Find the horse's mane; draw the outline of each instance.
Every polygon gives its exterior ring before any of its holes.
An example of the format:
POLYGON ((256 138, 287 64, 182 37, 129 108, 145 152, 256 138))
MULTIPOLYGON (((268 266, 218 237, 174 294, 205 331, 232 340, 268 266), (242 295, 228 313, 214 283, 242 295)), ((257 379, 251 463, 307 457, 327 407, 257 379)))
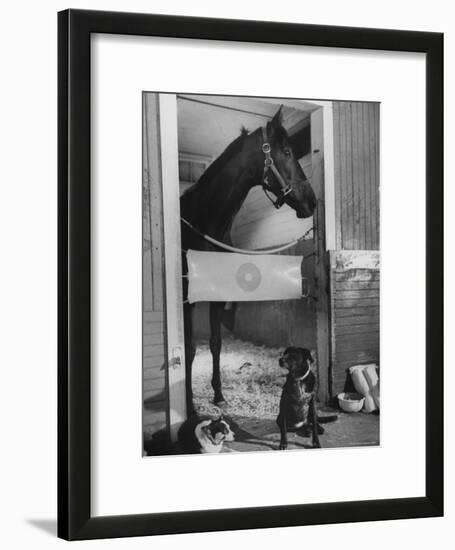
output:
POLYGON ((211 181, 214 176, 218 174, 228 161, 232 159, 241 149, 245 139, 251 133, 242 125, 240 135, 226 147, 226 148, 207 168, 196 183, 187 190, 184 194, 193 190, 197 187, 203 186, 207 182, 211 181))

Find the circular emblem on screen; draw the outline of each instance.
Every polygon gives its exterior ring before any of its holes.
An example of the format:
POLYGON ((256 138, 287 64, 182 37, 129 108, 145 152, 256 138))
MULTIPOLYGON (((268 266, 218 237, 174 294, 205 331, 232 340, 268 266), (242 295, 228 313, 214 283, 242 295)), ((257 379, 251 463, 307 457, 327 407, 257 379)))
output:
POLYGON ((238 286, 242 289, 246 291, 254 291, 260 285, 261 279, 261 275, 260 271, 257 266, 252 263, 243 263, 238 269, 236 273, 236 279, 238 286))

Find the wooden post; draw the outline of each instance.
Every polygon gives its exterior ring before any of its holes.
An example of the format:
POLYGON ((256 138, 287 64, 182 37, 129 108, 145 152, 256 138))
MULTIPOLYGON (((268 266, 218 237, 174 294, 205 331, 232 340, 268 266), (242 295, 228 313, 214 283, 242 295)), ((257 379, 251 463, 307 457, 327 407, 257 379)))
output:
POLYGON ((325 229, 325 213, 324 202, 325 196, 324 173, 324 126, 323 121, 324 117, 323 108, 311 113, 311 136, 312 166, 313 170, 311 182, 318 199, 314 218, 315 232, 314 230, 315 272, 316 318, 316 334, 318 369, 318 397, 320 402, 326 402, 329 397, 329 370, 330 362, 329 345, 330 315, 328 266, 326 248, 325 229))
POLYGON ((184 339, 182 280, 180 223, 179 169, 178 162, 177 117, 177 100, 175 94, 159 94, 160 133, 163 204, 164 245, 166 296, 166 331, 168 360, 167 364, 169 395, 169 415, 171 440, 176 441, 179 428, 186 418, 186 405, 184 339))

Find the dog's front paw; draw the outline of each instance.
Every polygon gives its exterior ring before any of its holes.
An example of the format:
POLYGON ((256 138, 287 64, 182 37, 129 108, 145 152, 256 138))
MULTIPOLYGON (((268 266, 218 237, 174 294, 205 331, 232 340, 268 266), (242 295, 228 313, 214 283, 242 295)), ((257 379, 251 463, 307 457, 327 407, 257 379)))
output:
POLYGON ((279 450, 287 450, 288 445, 286 444, 288 443, 280 443, 279 448, 279 450))
POLYGON ((314 442, 312 446, 314 447, 312 448, 321 448, 321 444, 318 440, 318 442, 314 442))

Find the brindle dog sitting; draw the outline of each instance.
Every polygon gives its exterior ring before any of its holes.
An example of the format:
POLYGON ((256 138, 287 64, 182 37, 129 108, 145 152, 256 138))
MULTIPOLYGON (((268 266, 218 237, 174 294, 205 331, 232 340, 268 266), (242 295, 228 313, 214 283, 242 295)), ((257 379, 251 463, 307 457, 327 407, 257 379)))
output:
POLYGON ((312 448, 321 448, 319 437, 325 430, 320 426, 318 421, 330 422, 337 419, 337 415, 327 416, 322 419, 317 418, 315 398, 316 378, 309 365, 314 362, 309 350, 304 348, 288 347, 279 361, 279 365, 289 371, 281 396, 279 414, 277 418, 277 423, 281 432, 280 450, 287 450, 287 430, 297 430, 305 436, 312 435, 312 448))

